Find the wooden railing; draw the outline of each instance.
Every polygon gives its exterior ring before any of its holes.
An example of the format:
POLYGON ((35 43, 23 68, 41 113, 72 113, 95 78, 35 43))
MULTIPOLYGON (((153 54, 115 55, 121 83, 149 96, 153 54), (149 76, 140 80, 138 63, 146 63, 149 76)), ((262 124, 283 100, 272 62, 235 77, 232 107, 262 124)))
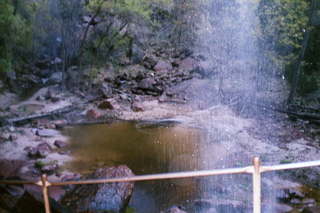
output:
POLYGON ((128 177, 123 177, 106 179, 92 180, 67 181, 63 182, 49 182, 46 175, 42 175, 41 179, 37 182, 27 181, 22 181, 0 180, 0 184, 15 185, 33 184, 42 187, 42 191, 43 195, 45 210, 46 213, 50 213, 50 206, 49 199, 48 188, 52 186, 74 185, 83 184, 100 184, 104 183, 127 182, 147 181, 152 180, 173 179, 186 178, 199 177, 219 175, 232 174, 252 174, 253 186, 253 213, 261 213, 261 173, 272 171, 282 170, 303 168, 308 167, 320 166, 320 161, 313 161, 296 163, 284 164, 268 166, 262 166, 259 158, 255 157, 253 160, 253 165, 251 166, 239 168, 219 169, 215 170, 191 171, 173 173, 155 174, 143 175, 128 177))

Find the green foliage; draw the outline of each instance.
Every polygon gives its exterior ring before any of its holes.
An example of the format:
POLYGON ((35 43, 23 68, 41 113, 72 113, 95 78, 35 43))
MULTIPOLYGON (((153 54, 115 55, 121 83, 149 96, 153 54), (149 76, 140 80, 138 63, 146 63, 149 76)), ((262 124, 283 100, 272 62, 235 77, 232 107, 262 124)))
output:
POLYGON ((260 16, 262 30, 261 35, 261 42, 264 46, 269 52, 268 54, 274 62, 280 66, 283 64, 287 65, 291 63, 296 60, 306 31, 308 26, 308 14, 309 4, 307 0, 262 0, 260 4, 259 14, 260 16))
POLYGON ((113 14, 121 14, 122 16, 123 17, 130 18, 130 16, 137 15, 149 20, 152 12, 151 4, 157 2, 155 3, 162 4, 171 4, 173 0, 121 0, 113 1, 115 0, 110 1, 98 0, 90 0, 88 5, 87 6, 89 10, 89 11, 94 12, 101 8, 103 10, 108 11, 108 13, 113 14))
POLYGON ((8 0, 2 0, 0 3, 0 72, 13 70, 14 62, 15 61, 17 62, 23 60, 24 56, 22 55, 27 51, 24 49, 28 48, 28 42, 30 42, 30 29, 28 26, 27 20, 18 14, 14 14, 14 8, 12 4, 12 1, 8 0))
POLYGON ((37 161, 34 163, 34 167, 40 170, 45 166, 47 166, 45 165, 47 164, 42 161, 37 161))

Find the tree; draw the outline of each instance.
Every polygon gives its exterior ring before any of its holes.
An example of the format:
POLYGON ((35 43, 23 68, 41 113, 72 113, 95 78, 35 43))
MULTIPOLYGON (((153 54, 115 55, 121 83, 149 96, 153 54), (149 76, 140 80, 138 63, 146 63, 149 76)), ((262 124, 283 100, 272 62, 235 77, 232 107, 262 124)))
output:
POLYGON ((30 30, 28 27, 27 20, 22 17, 16 13, 16 9, 10 0, 4 0, 0 2, 0 72, 4 72, 11 71, 18 62, 24 59, 24 54, 27 48, 30 36, 30 30))

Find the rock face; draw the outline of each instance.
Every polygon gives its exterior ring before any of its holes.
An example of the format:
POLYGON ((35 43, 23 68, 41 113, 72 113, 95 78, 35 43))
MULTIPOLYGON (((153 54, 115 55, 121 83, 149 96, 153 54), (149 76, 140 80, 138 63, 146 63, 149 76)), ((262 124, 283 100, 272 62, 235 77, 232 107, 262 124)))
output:
POLYGON ((44 158, 50 153, 52 149, 50 145, 47 143, 42 143, 40 144, 36 147, 27 147, 26 146, 25 151, 27 151, 27 155, 31 158, 44 158))
MULTIPOLYGON (((103 184, 85 185, 81 185, 77 186, 64 197, 61 202, 62 205, 67 207, 74 212, 83 212, 90 213, 105 212, 120 213, 124 212, 128 204, 132 194, 134 183, 113 183, 111 184, 103 184)), ((98 169, 89 179, 100 179, 104 178, 125 177, 132 176, 134 175, 130 169, 126 166, 116 166, 118 167, 102 168, 98 169)))

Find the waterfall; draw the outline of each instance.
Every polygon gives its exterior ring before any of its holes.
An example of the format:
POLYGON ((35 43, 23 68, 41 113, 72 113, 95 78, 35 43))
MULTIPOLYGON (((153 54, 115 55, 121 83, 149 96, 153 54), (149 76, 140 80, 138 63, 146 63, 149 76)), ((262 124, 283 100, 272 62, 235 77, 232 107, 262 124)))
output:
MULTIPOLYGON (((199 46, 198 52, 205 55, 212 67, 211 84, 216 85, 215 91, 203 91, 219 98, 217 109, 212 112, 207 112, 203 117, 206 121, 207 134, 202 138, 202 155, 203 169, 230 168, 249 165, 254 154, 259 155, 259 151, 245 149, 242 144, 251 143, 253 148, 262 141, 256 140, 241 131, 246 128, 246 118, 255 118, 264 113, 258 106, 261 100, 265 100, 267 94, 270 89, 269 79, 260 73, 267 60, 263 56, 259 48, 260 20, 258 14, 259 0, 211 0, 202 17, 201 27, 198 32, 199 46)), ((210 204, 218 212, 252 212, 252 192, 251 177, 247 175, 226 175, 206 179, 202 182, 200 207, 196 212, 210 212, 210 204)), ((269 189, 263 191, 264 195, 270 196, 267 203, 273 203, 276 198, 271 196, 273 190, 269 189)), ((263 206, 264 211, 272 212, 272 205, 263 206)))

